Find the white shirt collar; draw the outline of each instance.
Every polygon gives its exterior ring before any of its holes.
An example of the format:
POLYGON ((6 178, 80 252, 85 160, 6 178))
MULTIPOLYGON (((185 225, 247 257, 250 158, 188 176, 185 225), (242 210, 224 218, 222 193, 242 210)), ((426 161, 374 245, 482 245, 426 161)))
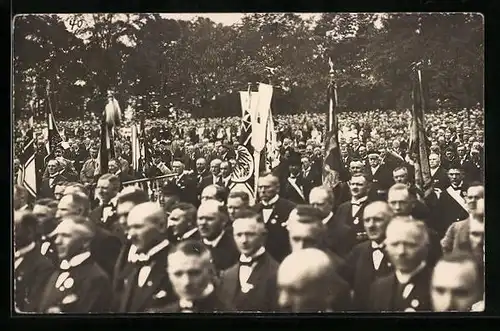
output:
POLYGON ((262 204, 266 206, 267 205, 271 205, 277 202, 279 198, 279 195, 277 195, 271 199, 267 202, 263 201, 261 201, 262 204))
POLYGON ((333 214, 332 210, 322 221, 323 224, 326 225, 328 223, 331 218, 333 214))
POLYGON ((366 196, 363 197, 358 199, 357 200, 353 198, 351 199, 351 203, 356 203, 360 204, 365 202, 366 201, 368 197, 366 196))
POLYGON ((28 204, 26 204, 24 205, 17 210, 19 211, 23 211, 28 209, 29 208, 28 204))
POLYGON ((399 270, 395 270, 395 274, 397 279, 401 284, 405 284, 409 282, 413 276, 414 276, 419 272, 426 266, 426 262, 424 261, 422 261, 420 265, 411 272, 409 273, 403 273, 400 271, 399 270))
POLYGON ((380 249, 384 247, 384 244, 382 243, 379 244, 372 240, 371 243, 371 247, 374 249, 380 249))
POLYGON ((91 253, 89 251, 79 254, 76 255, 69 260, 70 261, 66 260, 61 261, 60 268, 64 270, 66 270, 77 266, 81 264, 91 256, 91 253))
POLYGON ((184 233, 181 237, 182 239, 186 239, 188 238, 195 233, 198 229, 196 227, 184 233))
POLYGON ((261 246, 256 252, 250 256, 246 256, 245 254, 241 254, 240 257, 240 261, 249 261, 254 259, 264 254, 266 251, 264 246, 261 246))
POLYGON ((225 232, 225 230, 224 230, 219 234, 218 238, 217 236, 214 240, 209 240, 205 238, 203 240, 204 243, 209 246, 214 247, 218 245, 218 244, 221 240, 225 232))
POLYGON ((35 242, 33 242, 28 245, 24 247, 19 249, 20 250, 15 251, 14 256, 16 259, 22 257, 31 251, 35 248, 35 242))

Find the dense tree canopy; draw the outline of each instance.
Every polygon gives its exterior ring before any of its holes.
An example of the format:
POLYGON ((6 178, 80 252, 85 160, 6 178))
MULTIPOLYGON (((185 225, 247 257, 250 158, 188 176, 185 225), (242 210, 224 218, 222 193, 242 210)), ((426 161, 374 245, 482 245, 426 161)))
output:
POLYGON ((171 104, 196 116, 234 116, 241 112, 236 91, 246 90, 250 81, 255 90, 258 82, 271 82, 276 88, 276 98, 273 102, 274 113, 315 112, 324 110, 329 69, 328 56, 334 61, 340 108, 358 111, 373 109, 398 109, 411 107, 410 64, 423 59, 429 62, 428 71, 431 108, 441 107, 460 108, 473 106, 483 101, 483 53, 484 41, 482 16, 473 14, 340 14, 326 13, 314 22, 295 14, 280 13, 276 14, 247 14, 239 24, 226 26, 201 17, 194 21, 166 20, 157 14, 94 14, 84 16, 91 24, 84 23, 82 14, 71 15, 66 18, 54 15, 28 15, 16 17, 14 24, 14 110, 17 117, 24 117, 31 106, 40 111, 47 103, 47 81, 50 81, 49 94, 53 110, 59 118, 82 117, 98 109, 107 89, 115 90, 121 103, 161 116, 167 111, 171 104), (72 28, 68 29, 65 19, 72 28))

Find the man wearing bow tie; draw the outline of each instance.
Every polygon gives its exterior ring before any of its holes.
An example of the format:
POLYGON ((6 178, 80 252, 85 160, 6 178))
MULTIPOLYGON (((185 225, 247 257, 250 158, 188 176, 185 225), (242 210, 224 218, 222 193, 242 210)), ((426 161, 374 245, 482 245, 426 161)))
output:
POLYGON ((95 225, 86 218, 81 216, 64 216, 57 228, 56 246, 59 258, 61 262, 59 270, 52 274, 45 287, 38 308, 38 312, 45 313, 102 313, 110 311, 112 295, 110 282, 108 277, 95 261, 90 251, 90 245, 95 233, 95 225))
POLYGON ((314 248, 307 248, 293 252, 283 260, 279 267, 277 276, 278 296, 278 304, 282 312, 303 313, 310 313, 344 311, 349 305, 350 300, 349 295, 349 288, 345 281, 341 279, 335 271, 331 260, 325 252, 314 248))
POLYGON ((220 165, 220 179, 218 185, 220 185, 225 188, 229 190, 233 185, 232 179, 232 167, 230 162, 228 161, 222 161, 220 165))
POLYGON ((350 284, 353 289, 353 309, 359 311, 366 311, 368 308, 368 300, 370 292, 370 286, 375 280, 387 275, 392 271, 392 267, 386 255, 384 247, 385 232, 387 225, 391 219, 393 214, 387 203, 380 201, 375 201, 367 205, 364 210, 363 217, 363 224, 369 240, 362 242, 355 246, 346 259, 345 267, 343 271, 343 276, 350 284))
POLYGON ((238 311, 258 311, 267 312, 276 310, 277 297, 276 296, 276 278, 277 270, 279 265, 266 251, 264 247, 267 231, 260 215, 254 211, 249 209, 245 209, 236 214, 236 218, 233 224, 233 235, 235 242, 240 254, 239 262, 221 274, 221 282, 218 288, 221 298, 227 299, 232 307, 238 311))
POLYGON ((432 268, 427 261, 427 256, 429 248, 429 238, 425 222, 413 220, 408 217, 397 217, 389 222, 386 231, 385 248, 394 270, 387 276, 375 280, 371 287, 368 307, 369 311, 387 311, 404 312, 427 311, 431 309, 429 287, 432 268))
POLYGON ((430 173, 431 173, 434 188, 438 188, 441 191, 446 189, 449 185, 449 179, 446 170, 442 167, 440 155, 435 153, 431 153, 428 158, 429 158, 430 173))
POLYGON ((196 207, 190 204, 184 203, 179 203, 174 205, 171 212, 168 217, 168 236, 171 243, 176 244, 182 241, 189 240, 201 240, 200 235, 198 231, 196 223, 197 215, 197 211, 196 207))
POLYGON ((117 311, 119 304, 119 293, 122 293, 124 282, 122 282, 134 265, 129 257, 136 253, 136 248, 131 243, 128 237, 127 219, 130 212, 135 206, 149 201, 149 198, 146 192, 140 189, 132 187, 127 187, 120 192, 117 200, 116 215, 122 234, 120 238, 122 242, 122 247, 115 264, 113 271, 112 283, 115 302, 114 306, 117 311))
POLYGON ((117 224, 116 211, 116 198, 120 188, 120 181, 117 176, 110 174, 105 174, 98 179, 96 188, 95 189, 95 197, 100 201, 99 206, 90 212, 90 219, 96 223, 99 226, 111 232, 117 224))
POLYGON ((468 210, 464 200, 467 190, 468 185, 464 184, 464 173, 462 168, 457 165, 452 165, 448 171, 448 176, 451 184, 442 192, 436 204, 434 217, 437 227, 438 235, 443 236, 447 228, 454 222, 466 219, 468 216, 468 210))
POLYGON ((367 238, 365 230, 362 221, 363 210, 369 201, 368 195, 369 187, 369 182, 366 175, 362 173, 352 174, 349 184, 351 195, 352 196, 351 200, 341 204, 335 213, 333 221, 348 226, 356 235, 357 242, 365 241, 367 238))
POLYGON ((174 290, 178 298, 176 301, 157 310, 154 312, 167 313, 204 313, 223 312, 232 311, 231 307, 216 294, 214 282, 215 272, 211 257, 210 250, 200 242, 188 240, 180 243, 172 249, 168 256, 168 264, 167 271, 174 290))
POLYGON ((54 218, 57 210, 58 202, 51 199, 41 199, 36 201, 33 207, 33 214, 37 219, 37 237, 36 239, 40 253, 51 261, 52 261, 54 265, 58 265, 58 259, 54 241, 56 233, 55 230, 60 220, 54 218))
POLYGON ((258 194, 260 198, 260 202, 256 204, 255 209, 260 212, 268 232, 265 248, 275 260, 279 262, 283 260, 285 256, 289 254, 290 250, 289 246, 288 235, 286 228, 286 222, 290 213, 295 207, 294 203, 279 196, 280 185, 279 180, 276 176, 270 173, 263 173, 258 180, 258 194))
POLYGON ((239 255, 238 251, 230 230, 227 226, 229 219, 227 212, 227 208, 217 200, 207 200, 202 202, 197 212, 197 227, 203 242, 210 251, 217 273, 230 267, 237 262, 239 255))
POLYGON ((58 183, 67 181, 67 179, 61 174, 62 166, 57 160, 50 160, 47 165, 48 177, 42 180, 40 188, 38 193, 39 197, 44 198, 49 198, 54 199, 54 188, 58 183))
POLYGON ((24 211, 14 212, 14 269, 13 274, 15 278, 14 296, 16 312, 35 312, 39 300, 40 292, 54 269, 54 267, 50 260, 43 256, 35 242, 36 236, 37 219, 34 215, 24 211))
POLYGON ((136 252, 129 254, 130 261, 134 266, 128 269, 128 273, 123 279, 123 290, 121 294, 118 312, 144 312, 164 306, 170 302, 174 301, 176 297, 172 290, 171 284, 166 273, 169 242, 166 238, 167 221, 162 208, 153 202, 146 202, 132 208, 127 218, 127 229, 131 244, 135 247, 136 252))
POLYGON ((202 184, 203 179, 208 176, 210 176, 210 173, 207 167, 207 160, 204 158, 198 158, 196 161, 196 171, 197 189, 198 195, 201 194, 201 190, 203 189, 202 184))
POLYGON ((307 203, 308 197, 307 195, 310 189, 305 183, 305 179, 302 175, 300 169, 300 159, 294 157, 290 157, 289 162, 288 169, 289 175, 283 183, 280 195, 284 198, 296 204, 303 204, 307 203))

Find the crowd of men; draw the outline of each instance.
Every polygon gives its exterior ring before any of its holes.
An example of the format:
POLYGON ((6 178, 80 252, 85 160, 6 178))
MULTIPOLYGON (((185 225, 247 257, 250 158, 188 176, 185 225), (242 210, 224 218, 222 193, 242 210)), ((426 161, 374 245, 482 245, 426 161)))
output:
POLYGON ((433 189, 425 192, 414 185, 414 168, 406 153, 408 138, 403 115, 387 113, 349 114, 339 136, 345 181, 334 187, 322 186, 323 151, 319 125, 302 122, 280 127, 281 160, 277 168, 259 175, 257 198, 254 204, 248 193, 232 189, 231 172, 236 161, 237 132, 233 137, 230 130, 220 130, 208 135, 186 131, 164 137, 161 131, 150 133, 153 161, 146 177, 169 173, 173 176, 161 182, 160 190, 154 197, 143 187, 122 185, 142 175, 131 170, 130 146, 126 137, 115 144, 116 157, 109 161, 109 174, 96 174, 97 146, 92 141, 71 139, 69 149, 59 148, 41 171, 42 179, 37 199, 33 200, 19 183, 14 186, 14 266, 16 311, 45 313, 226 312, 257 311, 263 312, 424 311, 479 311, 484 309, 484 207, 482 123, 478 112, 471 114, 431 115, 428 135, 433 189), (292 132, 300 125, 301 137, 292 132), (357 117, 366 118, 365 122, 355 122, 357 117))

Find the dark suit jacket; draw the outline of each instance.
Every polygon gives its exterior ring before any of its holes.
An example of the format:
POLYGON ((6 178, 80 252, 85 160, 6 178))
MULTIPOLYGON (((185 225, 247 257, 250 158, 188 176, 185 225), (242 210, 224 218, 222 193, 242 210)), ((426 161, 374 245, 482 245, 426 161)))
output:
POLYGON ((378 196, 380 200, 385 200, 386 194, 388 190, 394 183, 392 172, 395 167, 384 162, 380 164, 380 165, 375 174, 371 173, 371 168, 368 164, 367 171, 372 182, 372 185, 370 191, 370 196, 378 196), (381 194, 380 191, 386 192, 381 194))
POLYGON ((167 236, 169 241, 173 244, 177 244, 183 241, 188 240, 192 240, 199 241, 202 239, 198 230, 191 234, 186 238, 181 237, 177 237, 172 234, 171 228, 170 227, 167 231, 167 236))
MULTIPOLYGON (((272 212, 266 225, 268 231, 266 243, 266 250, 276 261, 281 262, 291 251, 286 223, 289 215, 296 205, 292 202, 286 199, 280 197, 275 204, 272 212)), ((255 205, 255 209, 262 214, 263 205, 260 202, 255 205)))
POLYGON ((432 268, 427 266, 411 279, 409 283, 411 283, 415 286, 406 299, 401 296, 403 292, 399 293, 398 290, 398 281, 394 272, 386 276, 376 280, 371 286, 369 304, 369 311, 375 311, 379 312, 386 311, 404 311, 405 309, 412 308, 417 311, 431 311, 430 290, 429 291, 432 268))
MULTIPOLYGON (((202 313, 225 312, 230 312, 235 310, 222 299, 216 295, 215 291, 207 297, 203 299, 196 301, 193 311, 195 313, 202 313)), ((154 311, 160 313, 180 313, 182 312, 178 301, 176 301, 159 309, 154 311)))
POLYGON ((214 266, 218 273, 229 268, 237 262, 240 254, 237 248, 233 237, 231 232, 226 229, 222 237, 217 246, 213 247, 207 246, 211 253, 213 260, 214 266))
POLYGON ((308 193, 310 192, 311 188, 307 186, 304 179, 299 175, 296 180, 296 184, 300 192, 292 185, 288 179, 289 177, 285 178, 282 183, 281 188, 280 196, 296 204, 308 204, 308 193))
POLYGON ((14 289, 15 305, 16 311, 21 312, 35 312, 40 299, 40 294, 48 279, 54 270, 52 262, 40 253, 40 247, 36 246, 33 250, 25 254, 21 263, 16 270, 14 268, 14 279, 15 285, 14 289))
POLYGON ((49 184, 49 178, 43 179, 41 182, 41 184, 38 192, 38 196, 41 198, 49 198, 54 199, 54 189, 57 184, 63 182, 67 181, 67 178, 61 175, 56 175, 53 182, 52 181, 52 185, 49 184))
POLYGON ((381 263, 379 269, 375 270, 373 263, 373 250, 371 246, 371 241, 367 240, 355 246, 346 259, 346 262, 342 274, 350 285, 354 292, 353 301, 353 310, 360 311, 366 311, 368 308, 368 301, 370 293, 370 287, 375 280, 388 275, 392 272, 392 267, 385 253, 381 263))
POLYGON ((442 237, 445 233, 448 227, 454 222, 462 220, 468 218, 468 213, 445 189, 441 194, 437 203, 436 207, 433 212, 433 219, 432 226, 438 233, 442 237))
POLYGON ((445 190, 450 184, 448 175, 447 174, 445 169, 441 166, 440 165, 432 177, 433 184, 435 188, 440 188, 441 190, 445 190))
POLYGON ((158 309, 177 299, 177 297, 173 291, 168 275, 166 271, 167 267, 168 247, 152 256, 150 261, 151 271, 143 287, 138 287, 138 276, 141 266, 137 264, 130 268, 126 268, 128 271, 127 275, 122 277, 123 283, 123 289, 120 294, 119 305, 118 312, 122 313, 131 312, 146 312, 152 309, 158 309))
POLYGON ((116 261, 111 278, 112 282, 113 298, 114 298, 113 309, 117 311, 119 309, 120 301, 120 295, 124 288, 124 281, 128 274, 129 275, 134 267, 134 265, 128 261, 128 256, 131 246, 131 242, 125 242, 122 246, 120 253, 116 261))
POLYGON ((307 200, 308 202, 308 197, 311 189, 322 184, 322 176, 321 171, 318 171, 317 168, 313 168, 311 165, 311 169, 308 173, 307 176, 303 177, 303 184, 305 192, 304 191, 307 200))
POLYGON ((94 261, 91 257, 78 266, 74 267, 69 270, 70 276, 74 281, 73 286, 62 291, 54 286, 56 281, 61 272, 59 270, 53 273, 46 285, 38 308, 38 312, 43 313, 52 307, 58 307, 64 313, 87 313, 91 312, 98 313, 110 312, 112 296, 110 280, 106 274, 94 261))
MULTIPOLYGON (((363 214, 365 206, 370 202, 369 199, 362 203, 358 211, 354 217, 352 215, 352 205, 350 200, 340 205, 337 209, 333 219, 334 223, 337 223, 345 225, 351 229, 355 233, 365 233, 363 222, 363 214)), ((364 241, 367 238, 359 237, 358 242, 364 241)))
POLYGON ((178 188, 180 193, 179 197, 181 201, 197 205, 198 201, 197 192, 198 187, 196 178, 190 174, 184 174, 177 180, 173 178, 173 182, 178 188))
POLYGON ((357 244, 356 233, 348 226, 340 222, 335 222, 333 214, 329 220, 326 224, 327 229, 327 233, 326 244, 329 249, 339 255, 339 256, 344 257, 350 252, 353 246, 357 244))
POLYGON ((349 284, 343 279, 339 275, 335 275, 335 280, 329 289, 333 291, 333 299, 331 309, 335 312, 340 312, 347 311, 351 310, 352 302, 351 303, 350 289, 349 284))
POLYGON ((222 299, 227 300, 236 311, 255 311, 268 312, 277 310, 277 287, 276 287, 278 263, 266 252, 256 264, 247 282, 248 284, 252 284, 253 288, 247 293, 242 293, 239 278, 239 273, 240 263, 237 263, 227 270, 222 273, 221 278, 221 282, 218 288, 218 294, 222 299))
POLYGON ((213 175, 211 174, 207 175, 209 176, 204 177, 198 185, 199 189, 201 195, 201 191, 206 187, 210 185, 215 184, 213 179, 213 175))

